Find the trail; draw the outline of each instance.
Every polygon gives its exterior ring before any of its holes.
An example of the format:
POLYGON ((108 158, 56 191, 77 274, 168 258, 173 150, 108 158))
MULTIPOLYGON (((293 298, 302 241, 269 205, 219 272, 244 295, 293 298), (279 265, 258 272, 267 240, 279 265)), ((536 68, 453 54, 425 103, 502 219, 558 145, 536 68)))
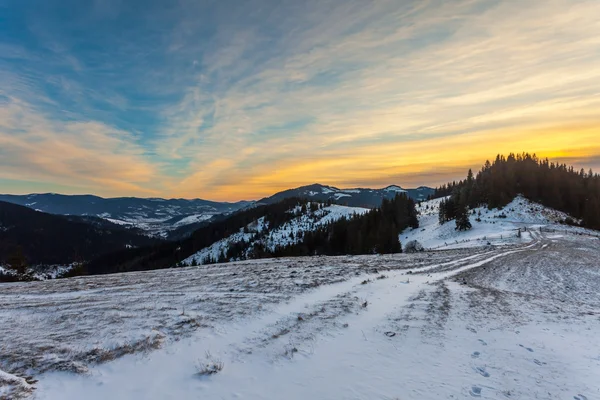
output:
POLYGON ((457 273, 481 266, 498 259, 539 246, 539 241, 517 250, 485 251, 462 259, 415 269, 415 274, 408 274, 404 271, 385 272, 386 279, 372 279, 364 285, 365 276, 353 278, 344 282, 323 286, 272 307, 257 317, 218 325, 212 330, 202 330, 193 336, 146 355, 128 356, 93 368, 89 375, 81 376, 62 373, 50 373, 43 376, 38 385, 36 399, 131 399, 196 398, 219 399, 304 399, 313 397, 317 387, 320 399, 359 398, 388 398, 392 392, 403 393, 403 381, 396 376, 403 359, 399 355, 411 348, 399 348, 380 330, 390 316, 406 306, 421 291, 431 289, 433 283, 447 279, 457 273), (196 365, 207 352, 223 361, 225 366, 221 373, 208 377, 196 377, 196 365))

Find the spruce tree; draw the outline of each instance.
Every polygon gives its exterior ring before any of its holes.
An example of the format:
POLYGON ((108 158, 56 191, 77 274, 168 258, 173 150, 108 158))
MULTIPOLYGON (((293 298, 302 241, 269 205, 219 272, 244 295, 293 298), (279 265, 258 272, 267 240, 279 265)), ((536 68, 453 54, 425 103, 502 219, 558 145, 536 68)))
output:
POLYGON ((463 231, 468 230, 472 228, 469 218, 468 208, 465 204, 457 206, 456 214, 457 212, 456 221, 456 230, 463 231))

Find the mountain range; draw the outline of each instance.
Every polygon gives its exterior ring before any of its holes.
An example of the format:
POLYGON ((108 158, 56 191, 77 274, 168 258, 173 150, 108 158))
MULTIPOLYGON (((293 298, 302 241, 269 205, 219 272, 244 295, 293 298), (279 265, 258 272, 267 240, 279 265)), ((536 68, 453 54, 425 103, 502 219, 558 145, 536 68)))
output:
POLYGON ((428 196, 434 193, 434 189, 424 186, 414 189, 405 189, 394 185, 379 189, 360 188, 352 189, 339 189, 328 185, 315 184, 282 191, 257 201, 241 201, 232 203, 211 201, 200 199, 172 199, 127 197, 107 198, 91 195, 66 195, 50 193, 44 194, 10 195, 0 195, 0 201, 16 204, 50 214, 99 217, 114 224, 140 229, 152 236, 170 239, 179 239, 187 236, 197 229, 224 216, 249 207, 276 203, 288 198, 298 198, 322 202, 327 202, 352 207, 374 208, 380 206, 383 199, 391 199, 399 193, 405 193, 416 201, 426 200, 428 196))

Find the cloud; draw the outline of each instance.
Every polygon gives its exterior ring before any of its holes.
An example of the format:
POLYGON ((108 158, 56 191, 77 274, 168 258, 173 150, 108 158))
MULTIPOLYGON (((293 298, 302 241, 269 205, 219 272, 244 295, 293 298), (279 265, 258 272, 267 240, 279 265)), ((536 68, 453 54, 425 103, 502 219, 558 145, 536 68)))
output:
MULTIPOLYGON (((72 102, 50 95, 38 85, 38 73, 24 74, 7 67, 1 82, 9 82, 4 95, 19 99, 29 106, 28 115, 43 116, 39 125, 49 125, 53 136, 72 138, 74 130, 85 130, 121 140, 104 147, 94 135, 78 140, 78 147, 99 147, 101 154, 112 153, 108 148, 124 149, 130 174, 128 180, 136 194, 145 189, 167 196, 203 197, 230 200, 260 197, 280 189, 315 181, 342 186, 365 186, 394 183, 405 185, 436 184, 461 175, 466 168, 476 167, 499 152, 525 151, 587 163, 599 155, 600 63, 600 4, 593 0, 551 0, 544 3, 472 0, 440 1, 313 1, 293 2, 249 1, 232 7, 230 2, 182 1, 160 13, 152 1, 141 16, 146 26, 124 40, 117 31, 106 34, 110 41, 100 53, 71 55, 75 45, 45 46, 68 56, 63 62, 74 74, 45 76, 72 102)), ((126 2, 116 2, 96 12, 103 22, 127 18, 126 2)), ((75 179, 62 169, 51 173, 60 183, 75 179)), ((36 57, 12 46, 11 57, 36 57)), ((102 165, 105 178, 120 174, 108 165, 102 165)), ((85 183, 83 167, 76 181, 85 183)), ((51 42, 65 40, 65 36, 55 35, 51 42)))
POLYGON ((490 8, 484 1, 444 2, 413 3, 400 9, 397 2, 381 2, 366 8, 351 2, 331 8, 312 4, 313 12, 298 19, 282 16, 280 31, 294 33, 273 39, 274 52, 266 58, 251 55, 261 35, 252 35, 242 43, 232 34, 230 44, 222 37, 220 50, 205 58, 209 71, 220 71, 195 81, 189 93, 211 93, 199 101, 189 102, 189 94, 175 107, 180 115, 190 114, 164 130, 182 132, 180 137, 166 139, 172 152, 190 160, 189 172, 202 175, 202 180, 185 179, 173 189, 187 194, 191 191, 238 196, 235 182, 243 182, 244 191, 256 186, 257 192, 314 181, 359 183, 387 181, 417 176, 434 165, 467 165, 499 151, 536 151, 549 153, 579 147, 579 143, 593 146, 595 132, 570 128, 578 124, 593 125, 598 122, 600 67, 598 52, 600 28, 598 21, 600 6, 595 2, 552 1, 544 4, 500 2, 490 8), (245 148, 259 149, 246 156, 245 148))
POLYGON ((97 122, 68 121, 64 122, 52 121, 37 113, 29 105, 11 98, 0 110, 0 178, 38 182, 48 181, 77 188, 82 191, 109 193, 117 194, 126 192, 147 195, 159 193, 154 182, 158 175, 155 166, 145 160, 143 152, 129 133, 120 131, 97 122))

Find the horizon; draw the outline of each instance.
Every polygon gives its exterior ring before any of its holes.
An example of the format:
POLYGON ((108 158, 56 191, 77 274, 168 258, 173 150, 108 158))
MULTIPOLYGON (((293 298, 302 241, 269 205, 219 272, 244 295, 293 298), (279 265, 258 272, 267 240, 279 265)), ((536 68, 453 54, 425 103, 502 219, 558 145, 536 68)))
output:
MULTIPOLYGON (((99 197, 104 199, 127 198, 139 198, 147 200, 157 199, 164 200, 198 200, 216 202, 227 203, 250 202, 258 201, 264 198, 266 198, 281 192, 279 191, 263 197, 254 199, 243 199, 232 201, 222 201, 205 198, 201 198, 197 197, 193 198, 173 197, 149 197, 127 196, 106 197, 91 193, 73 193, 69 194, 65 193, 49 192, 39 192, 35 193, 31 192, 27 193, 0 193, 0 195, 15 196, 44 195, 75 196, 90 196, 99 197)), ((315 183, 301 186, 302 187, 316 185, 333 188, 337 189, 341 191, 348 190, 365 189, 382 190, 393 186, 398 187, 404 190, 415 190, 423 187, 426 188, 435 189, 436 188, 423 185, 416 187, 404 187, 400 185, 393 184, 382 187, 374 188, 376 187, 354 187, 340 188, 330 185, 318 183, 315 183)), ((294 188, 289 188, 284 190, 301 188, 299 186, 294 188)))
POLYGON ((339 188, 366 188, 436 186, 464 178, 469 168, 477 172, 486 160, 518 150, 579 168, 600 170, 600 41, 600 2, 585 0, 517 3, 506 1, 467 0, 418 2, 380 1, 365 6, 361 1, 312 1, 282 4, 271 0, 200 2, 186 0, 173 4, 158 0, 146 1, 49 0, 42 4, 0 3, 0 192, 20 194, 43 193, 92 194, 104 197, 195 198, 232 202, 267 197, 279 191, 320 182, 339 188))

